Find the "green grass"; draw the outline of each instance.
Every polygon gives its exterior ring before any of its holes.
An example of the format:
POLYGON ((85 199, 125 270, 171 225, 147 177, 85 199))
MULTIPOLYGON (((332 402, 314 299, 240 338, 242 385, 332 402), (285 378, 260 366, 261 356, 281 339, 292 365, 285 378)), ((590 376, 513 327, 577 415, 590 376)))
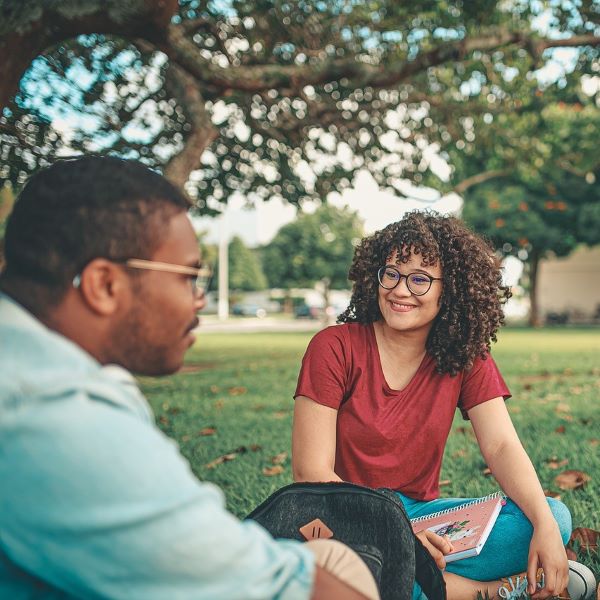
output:
MULTIPOLYGON (((187 371, 170 378, 158 379, 142 378, 142 386, 154 409, 160 427, 177 441, 198 477, 218 484, 226 493, 229 510, 242 517, 276 489, 292 481, 289 455, 290 447, 294 388, 301 358, 311 335, 302 333, 203 334, 187 358, 187 371), (273 466, 271 458, 282 452, 288 452, 283 473, 269 477, 263 474, 263 468, 273 466), (204 465, 227 453, 236 453, 235 458, 210 469, 204 465), (213 435, 200 435, 201 430, 210 427, 216 430, 213 435)), ((544 489, 558 492, 571 510, 575 527, 600 528, 600 366, 600 330, 508 330, 503 331, 493 353, 513 394, 508 406, 519 434, 537 470, 544 489), (582 489, 562 492, 553 481, 562 469, 578 469, 590 475, 592 480, 582 489), (552 470, 546 461, 553 457, 570 462, 557 470, 552 470)), ((469 425, 457 414, 447 447, 441 479, 451 481, 441 489, 444 496, 478 496, 498 489, 495 481, 481 473, 485 467, 469 425)), ((600 575, 600 560, 597 554, 586 555, 579 557, 600 575)))

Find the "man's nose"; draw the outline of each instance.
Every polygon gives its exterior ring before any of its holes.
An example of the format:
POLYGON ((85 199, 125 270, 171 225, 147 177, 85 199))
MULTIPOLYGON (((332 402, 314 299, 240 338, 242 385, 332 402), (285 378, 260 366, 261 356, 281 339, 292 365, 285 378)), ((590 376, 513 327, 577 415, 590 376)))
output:
POLYGON ((203 291, 199 291, 195 296, 195 308, 196 312, 198 312, 204 309, 206 305, 206 299, 205 292, 203 291))

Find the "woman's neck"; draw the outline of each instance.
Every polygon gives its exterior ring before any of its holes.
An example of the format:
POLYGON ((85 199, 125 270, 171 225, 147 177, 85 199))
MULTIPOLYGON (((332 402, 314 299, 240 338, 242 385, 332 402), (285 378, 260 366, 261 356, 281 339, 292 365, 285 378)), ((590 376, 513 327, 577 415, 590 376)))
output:
POLYGON ((399 331, 388 326, 383 319, 373 323, 375 333, 378 344, 383 345, 384 350, 391 353, 399 359, 409 362, 416 360, 420 360, 426 352, 426 344, 428 331, 399 331))

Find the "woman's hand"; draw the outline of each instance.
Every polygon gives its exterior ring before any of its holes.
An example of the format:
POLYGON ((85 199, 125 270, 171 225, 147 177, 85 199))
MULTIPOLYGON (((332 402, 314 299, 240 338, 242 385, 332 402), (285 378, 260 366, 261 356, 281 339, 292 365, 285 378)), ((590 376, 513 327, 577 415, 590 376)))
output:
POLYGON ((535 528, 530 545, 528 560, 527 576, 528 580, 528 592, 534 600, 541 600, 558 595, 568 586, 569 570, 567 558, 558 527, 552 522, 535 528), (536 573, 540 566, 544 572, 544 587, 536 592, 536 573))
POLYGON ((428 551, 440 569, 445 569, 446 563, 444 556, 453 550, 453 546, 447 538, 440 536, 429 530, 424 530, 417 533, 416 535, 428 551))

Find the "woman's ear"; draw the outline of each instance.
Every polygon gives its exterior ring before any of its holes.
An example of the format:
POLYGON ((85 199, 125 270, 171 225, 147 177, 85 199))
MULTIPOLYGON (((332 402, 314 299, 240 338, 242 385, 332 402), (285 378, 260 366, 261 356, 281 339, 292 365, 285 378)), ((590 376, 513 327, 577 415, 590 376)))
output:
POLYGON ((115 313, 122 304, 126 297, 130 297, 130 288, 127 276, 121 266, 109 260, 102 258, 96 258, 89 262, 80 274, 78 288, 83 300, 90 310, 101 316, 109 316, 115 313))

